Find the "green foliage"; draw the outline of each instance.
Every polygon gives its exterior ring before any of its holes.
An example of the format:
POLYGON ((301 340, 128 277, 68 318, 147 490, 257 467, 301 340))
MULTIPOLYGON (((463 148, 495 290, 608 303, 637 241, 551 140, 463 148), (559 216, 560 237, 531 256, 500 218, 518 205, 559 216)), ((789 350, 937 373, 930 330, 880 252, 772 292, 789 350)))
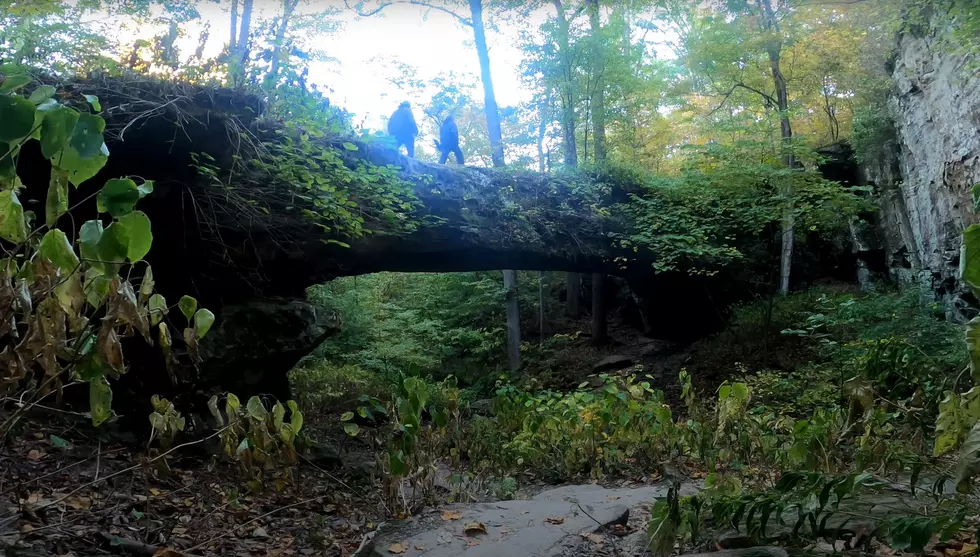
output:
MULTIPOLYGON (((0 326, 4 395, 17 392, 20 399, 31 402, 60 390, 70 379, 88 383, 91 420, 96 427, 112 419, 112 388, 109 380, 127 372, 121 340, 136 333, 152 344, 151 326, 157 329, 168 367, 175 365, 168 324, 160 321, 167 308, 162 297, 155 294, 151 267, 142 262, 152 246, 151 224, 144 213, 133 210, 138 200, 153 188, 148 182, 139 186, 130 178, 111 179, 97 192, 99 217, 81 224, 74 244, 64 230, 52 228, 67 210, 67 183, 79 185, 103 168, 108 154, 103 138, 105 123, 101 117, 55 100, 51 86, 40 85, 25 93, 34 80, 24 71, 7 67, 0 88, 0 136, 6 148, 3 156, 9 163, 0 179, 0 234, 7 256, 0 261, 0 298, 10 319, 0 326), (22 186, 15 169, 23 146, 36 140, 52 165, 44 226, 35 226, 33 213, 25 211, 18 197, 22 186), (139 263, 142 278, 135 272, 139 263), (110 222, 104 229, 103 218, 110 222)), ((154 399, 155 414, 151 418, 155 436, 169 443, 181 420, 167 401, 154 399)), ((198 341, 208 331, 203 318, 200 327, 185 329, 184 340, 193 355, 198 341)))
POLYGON ((219 410, 219 396, 213 395, 208 403, 208 407, 218 426, 223 450, 227 457, 239 463, 247 478, 249 487, 253 491, 259 491, 265 479, 291 473, 287 465, 295 463, 297 457, 295 442, 303 427, 304 418, 296 402, 290 400, 284 405, 277 401, 270 405, 256 396, 251 397, 243 408, 237 396, 229 392, 224 397, 224 411, 219 410))

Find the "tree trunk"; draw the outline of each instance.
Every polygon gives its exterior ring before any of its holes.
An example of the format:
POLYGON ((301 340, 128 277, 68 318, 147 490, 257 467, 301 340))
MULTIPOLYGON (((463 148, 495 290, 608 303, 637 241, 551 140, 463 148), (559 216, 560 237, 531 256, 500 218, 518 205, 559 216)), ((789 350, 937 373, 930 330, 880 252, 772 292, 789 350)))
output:
POLYGON ((493 165, 495 167, 503 167, 505 163, 500 117, 492 80, 489 55, 483 18, 482 0, 469 0, 475 43, 478 54, 485 99, 485 112, 487 120, 493 165))
POLYGON ((274 41, 270 71, 268 81, 273 87, 277 81, 278 73, 281 63, 281 53, 289 22, 294 11, 298 4, 299 0, 283 0, 283 13, 279 23, 274 41))
POLYGON ((547 171, 545 155, 544 142, 546 133, 551 97, 550 89, 546 94, 545 100, 539 106, 539 123, 537 133, 537 147, 539 172, 544 173, 547 171))
POLYGON ((232 3, 230 15, 230 30, 229 53, 234 54, 237 49, 236 45, 237 33, 238 2, 239 0, 232 0, 232 3))
POLYGON ((543 344, 545 340, 545 289, 544 285, 545 281, 545 271, 539 271, 539 329, 540 343, 543 344))
MULTIPOLYGON (((795 158, 792 151, 793 132, 789 116, 788 85, 780 67, 782 39, 770 40, 767 47, 780 121, 782 159, 785 166, 790 169, 795 169, 795 158)), ((780 293, 784 295, 789 293, 791 268, 792 264, 794 243, 794 224, 793 179, 789 177, 783 187, 783 193, 786 199, 783 211, 780 266, 780 293)), ((763 12, 763 27, 765 31, 779 34, 780 30, 770 0, 757 0, 763 12)))
POLYGON ((593 280, 592 303, 592 343, 595 345, 605 344, 608 336, 607 331, 606 308, 604 293, 604 289, 605 275, 600 273, 593 273, 593 280))
POLYGON ((234 66, 232 70, 233 82, 236 86, 242 85, 244 81, 245 70, 248 54, 248 46, 250 31, 250 27, 253 5, 253 0, 243 0, 241 17, 240 19, 239 34, 235 51, 232 57, 232 63, 234 66))
POLYGON ((578 318, 580 314, 580 306, 579 302, 581 291, 581 275, 573 272, 568 272, 566 275, 566 312, 569 317, 578 318))
POLYGON ((605 139, 606 141, 604 99, 605 91, 604 72, 605 58, 600 36, 601 25, 598 0, 588 0, 591 30, 593 38, 593 45, 595 60, 595 87, 592 98, 591 106, 594 135, 594 154, 596 163, 602 163, 606 158, 605 139))
POLYGON ((507 348, 508 370, 512 372, 517 372, 521 366, 520 344, 521 340, 518 300, 517 271, 513 270, 504 270, 503 274, 506 293, 507 335, 507 348))
POLYGON ((565 14, 561 0, 553 0, 552 3, 556 9, 559 26, 558 52, 563 74, 561 99, 563 110, 562 124, 564 155, 564 165, 574 168, 578 166, 578 162, 575 133, 575 101, 572 63, 570 49, 569 24, 565 14))

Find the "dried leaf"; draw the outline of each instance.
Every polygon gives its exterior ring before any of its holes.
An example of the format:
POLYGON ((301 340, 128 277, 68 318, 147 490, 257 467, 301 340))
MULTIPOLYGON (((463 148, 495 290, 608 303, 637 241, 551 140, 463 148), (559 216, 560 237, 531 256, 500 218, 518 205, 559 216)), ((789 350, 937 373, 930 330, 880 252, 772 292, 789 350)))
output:
POLYGON ((400 554, 406 552, 406 547, 399 543, 394 543, 389 547, 388 551, 393 554, 400 554))
POLYGON ((153 553, 152 557, 183 557, 183 554, 175 550, 168 548, 159 548, 153 553))
POLYGON ((421 545, 415 545, 414 548, 419 551, 424 551, 425 549, 425 547, 421 545))
POLYGON ((945 552, 948 557, 964 557, 968 555, 972 555, 976 553, 978 548, 977 544, 967 543, 963 543, 962 548, 958 549, 951 549, 945 552))
POLYGON ((554 516, 556 517, 550 517, 546 518, 544 522, 548 524, 560 525, 564 523, 564 517, 560 517, 554 516))
POLYGON ((462 514, 458 511, 454 511, 444 510, 441 515, 443 521, 459 520, 462 519, 462 514))
POLYGON ((33 461, 37 461, 43 457, 44 453, 36 449, 29 451, 27 458, 33 461))
POLYGON ((472 521, 464 524, 464 532, 467 534, 478 534, 480 533, 487 534, 488 532, 484 524, 478 521, 472 521))

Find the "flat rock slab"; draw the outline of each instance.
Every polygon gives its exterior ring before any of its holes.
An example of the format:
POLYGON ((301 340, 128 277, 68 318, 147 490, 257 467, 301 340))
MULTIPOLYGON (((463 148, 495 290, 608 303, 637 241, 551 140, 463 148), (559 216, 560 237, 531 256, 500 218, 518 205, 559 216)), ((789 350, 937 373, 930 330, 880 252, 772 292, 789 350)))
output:
MULTIPOLYGON (((594 485, 578 485, 558 488, 541 493, 529 500, 516 500, 482 504, 448 506, 401 523, 378 534, 373 541, 370 556, 389 557, 393 555, 436 557, 544 557, 566 537, 594 531, 602 526, 625 521, 631 507, 665 497, 668 489, 667 485, 609 489, 594 485), (465 527, 475 522, 484 525, 486 533, 464 531, 465 527)), ((696 494, 694 485, 681 485, 680 495, 684 496, 696 494)))

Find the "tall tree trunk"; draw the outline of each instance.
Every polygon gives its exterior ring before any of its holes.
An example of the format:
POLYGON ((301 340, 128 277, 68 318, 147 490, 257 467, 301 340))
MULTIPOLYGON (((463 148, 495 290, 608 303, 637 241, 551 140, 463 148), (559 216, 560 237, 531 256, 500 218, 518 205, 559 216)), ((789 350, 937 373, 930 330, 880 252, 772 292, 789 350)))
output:
POLYGON ((605 125, 605 109, 604 105, 605 87, 604 73, 605 67, 605 58, 600 36, 601 25, 598 0, 587 0, 589 11, 591 32, 592 32, 595 61, 595 86, 591 102, 591 107, 594 136, 594 156, 597 163, 603 162, 606 158, 605 142, 606 138, 605 125))
POLYGON ((232 62, 233 66, 232 70, 233 82, 236 86, 242 85, 244 81, 245 68, 248 55, 248 47, 250 32, 250 26, 253 7, 253 0, 242 0, 242 9, 239 28, 239 33, 235 50, 232 54, 232 62))
POLYGON ((494 167, 503 167, 505 163, 500 117, 492 80, 489 55, 483 18, 482 0, 469 0, 475 42, 478 55, 485 100, 485 109, 491 146, 491 154, 494 167))
POLYGON ((578 273, 568 272, 566 275, 566 313, 569 317, 578 318, 580 314, 580 304, 579 302, 581 294, 581 275, 578 273))
POLYGON ((578 161, 575 132, 575 95, 573 79, 573 67, 570 50, 569 26, 561 0, 553 0, 552 3, 556 9, 559 27, 558 52, 563 74, 561 96, 563 111, 562 124, 564 155, 564 165, 574 168, 578 166, 578 161))
POLYGON ((517 271, 513 270, 504 270, 503 273, 507 304, 507 347, 508 367, 509 371, 514 372, 518 371, 521 365, 520 348, 521 339, 518 300, 517 271))
POLYGON ((544 285, 545 281, 545 272, 540 270, 539 275, 539 329, 540 343, 543 344, 545 339, 545 289, 544 285))
POLYGON ((544 173, 547 171, 545 155, 544 143, 549 117, 551 98, 551 91, 548 90, 545 98, 539 106, 539 123, 537 133, 537 147, 539 172, 544 173))
POLYGON ((607 329, 606 310, 604 291, 605 275, 600 273, 594 273, 592 279, 593 284, 592 297, 592 343, 595 345, 605 344, 608 339, 607 329))
POLYGON ((267 81, 274 87, 278 77, 278 73, 281 63, 281 58, 283 45, 289 23, 294 11, 298 4, 299 0, 283 0, 283 13, 278 25, 274 41, 270 71, 267 81))
MULTIPOLYGON (((605 61, 602 44, 600 38, 601 25, 598 0, 587 0, 593 44, 594 68, 595 82, 590 105, 594 136, 594 154, 595 162, 600 165, 605 162, 606 157, 605 140, 605 115, 604 104, 605 82, 603 74, 605 61)), ((597 345, 605 343, 607 339, 607 319, 603 293, 604 289, 605 276, 601 274, 593 274, 592 297, 592 319, 593 343, 597 345)))
POLYGON ((237 35, 238 2, 239 0, 232 0, 232 3, 230 15, 230 30, 229 53, 234 54, 237 49, 236 45, 237 35))
MULTIPOLYGON (((769 40, 767 47, 780 121, 782 157, 783 164, 790 169, 795 169, 795 159, 792 149, 793 132, 789 115, 788 86, 780 66, 782 41, 780 37, 769 40)), ((794 244, 794 224, 793 177, 788 177, 783 187, 783 193, 786 198, 783 210, 780 267, 780 293, 784 295, 789 293, 794 244)), ((763 29, 768 32, 774 32, 778 37, 780 29, 770 0, 757 0, 763 13, 763 29)))

